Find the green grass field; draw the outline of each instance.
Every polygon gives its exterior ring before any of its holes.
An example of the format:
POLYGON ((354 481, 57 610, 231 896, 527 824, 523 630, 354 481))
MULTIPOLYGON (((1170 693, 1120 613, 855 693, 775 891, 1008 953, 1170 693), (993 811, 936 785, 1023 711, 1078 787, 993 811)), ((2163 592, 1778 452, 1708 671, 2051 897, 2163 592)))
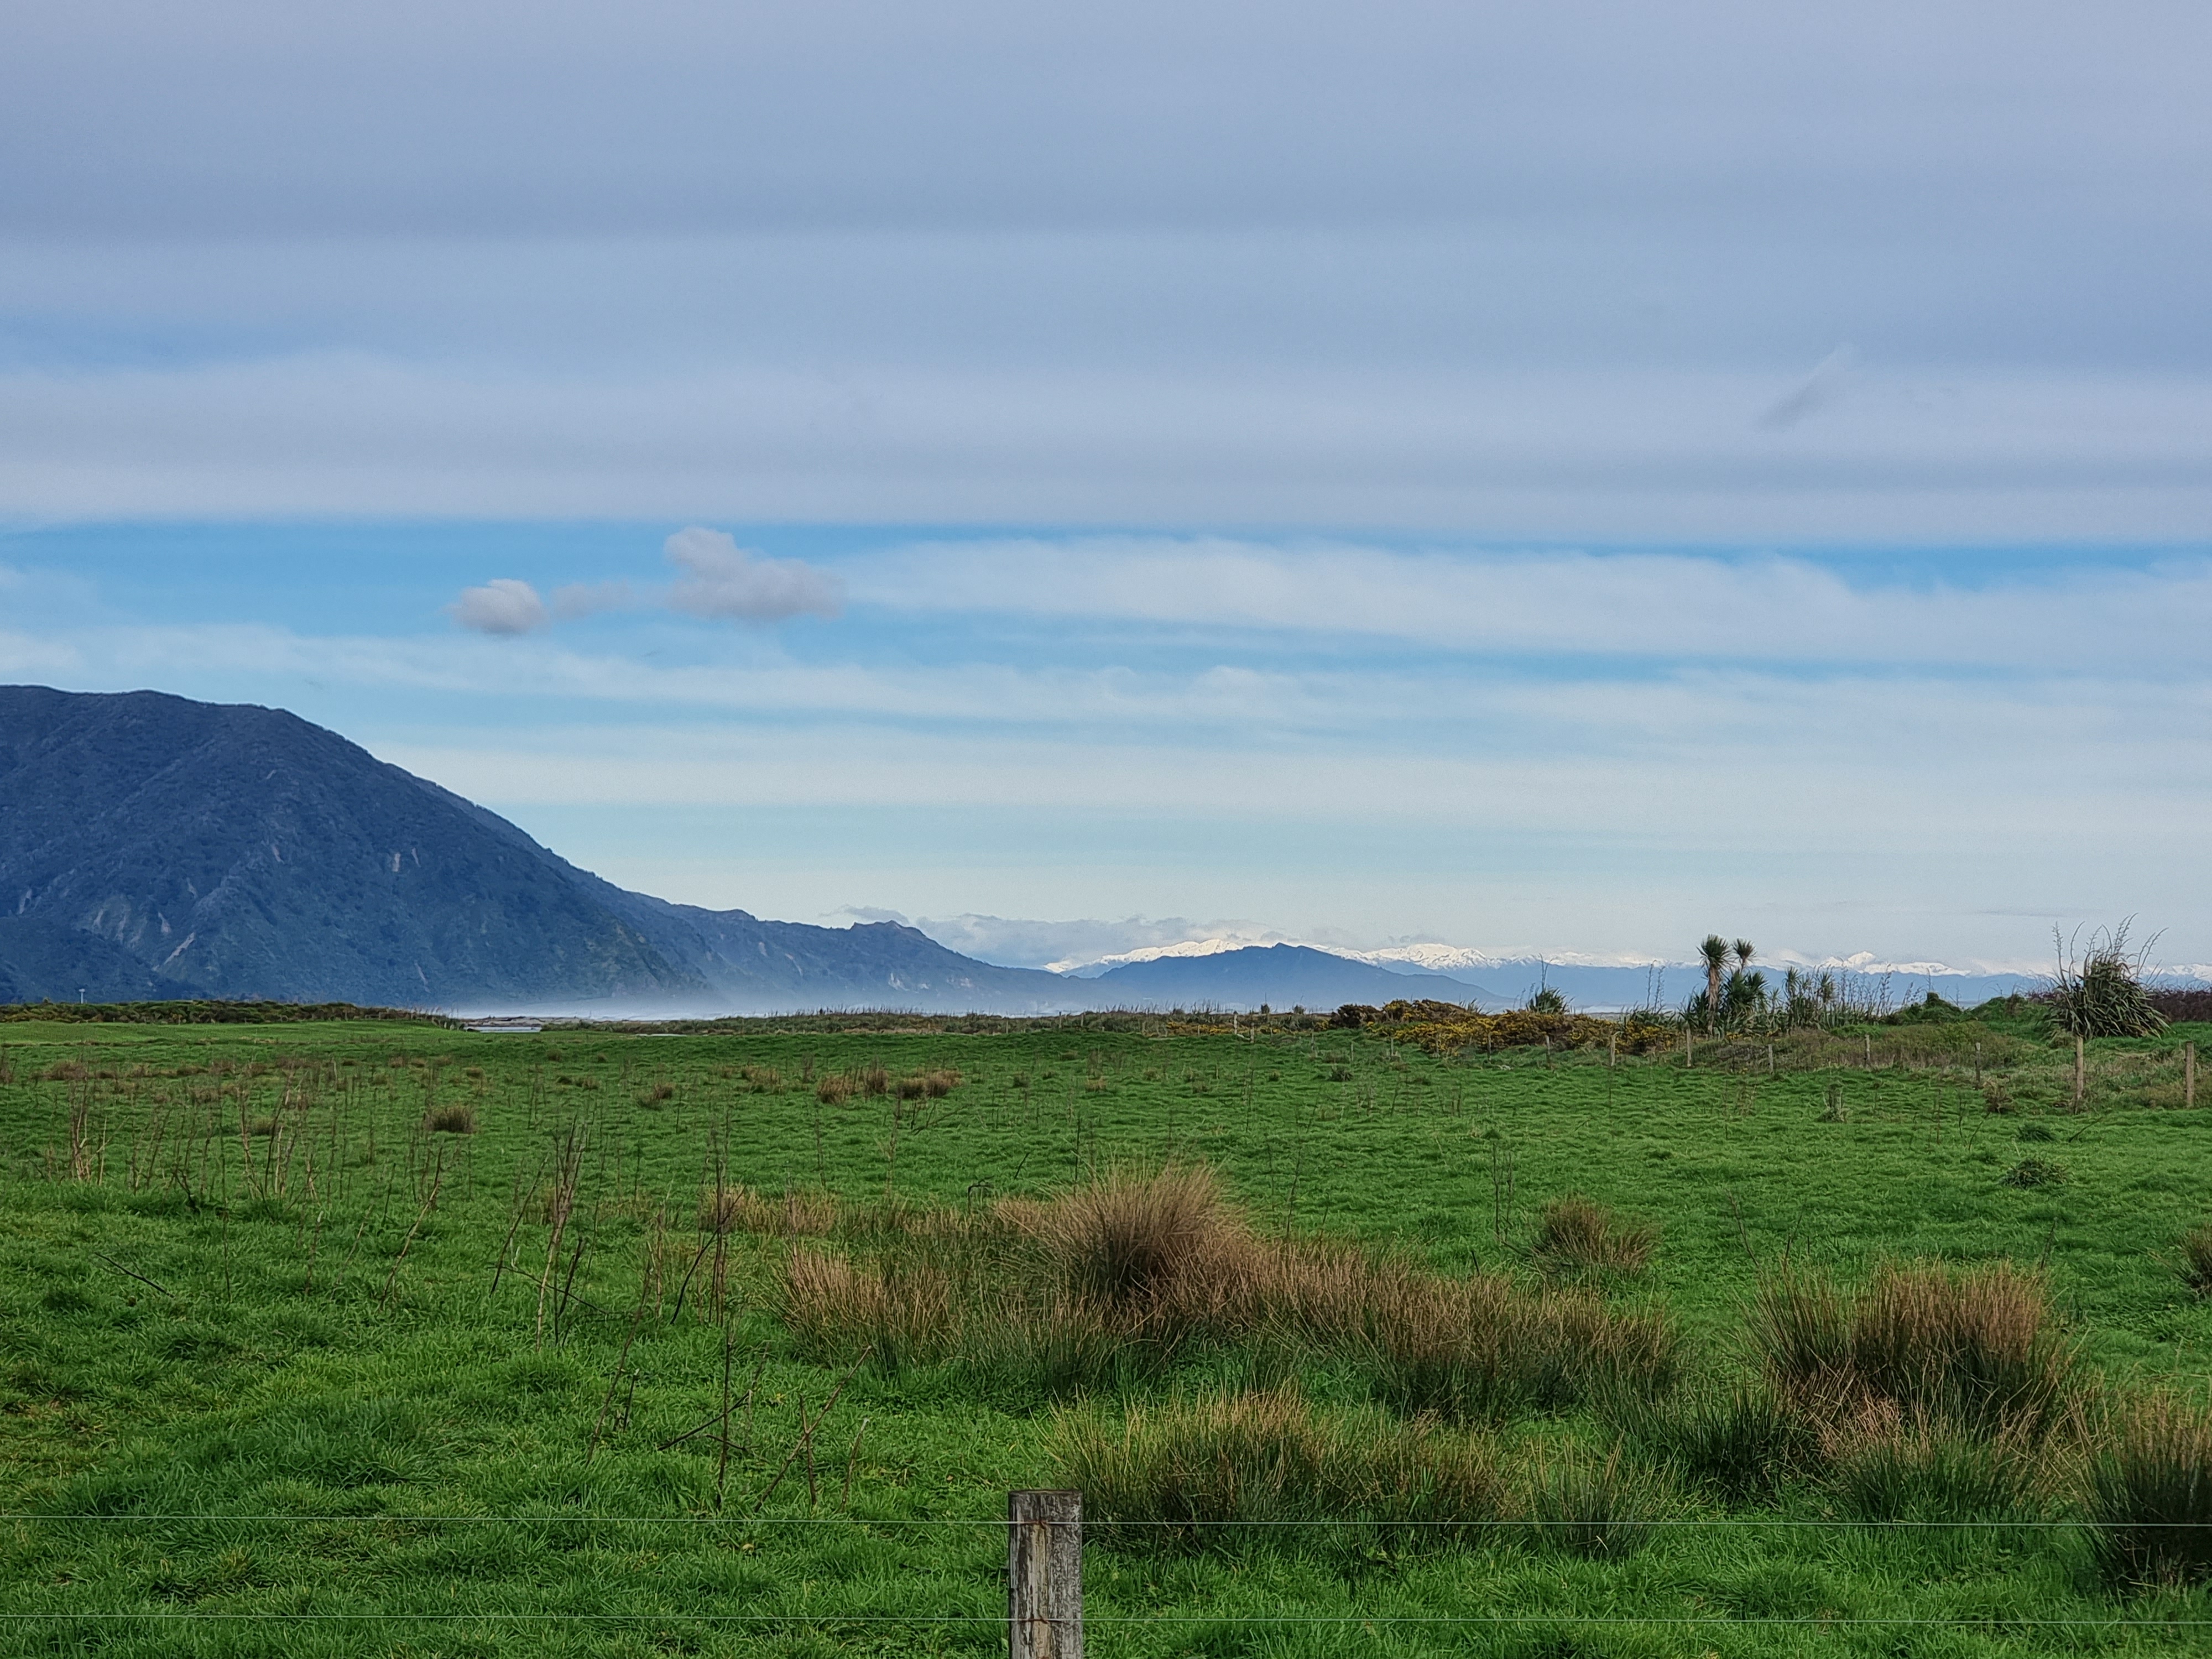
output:
MULTIPOLYGON (((1008 1199, 1050 1199, 1109 1170, 1205 1164, 1263 1237, 1343 1239, 1432 1275, 1504 1273, 1536 1297, 1535 1229, 1546 1202, 1577 1192, 1660 1231, 1649 1267, 1593 1281, 1611 1311, 1663 1310, 1680 1334, 1683 1400, 1749 1379, 1746 1303, 1785 1263, 1858 1285, 1884 1260, 2011 1261, 2045 1274, 2053 1305, 2112 1401, 2159 1382, 2201 1394, 2212 1316, 2174 1268, 2181 1234, 2212 1216, 2212 1110, 2179 1110, 2182 1039, 2094 1044, 2087 1109, 2069 1110, 2072 1057, 2014 1025, 1887 1026, 1859 1034, 1621 1058, 1591 1050, 1437 1056, 1341 1030, 1166 1034, 1161 1023, 838 1030, 818 1020, 665 1035, 591 1029, 491 1036, 391 1023, 204 1027, 0 1024, 0 1460, 7 1520, 0 1643, 19 1653, 982 1653, 1003 1650, 1006 1492, 1061 1482, 1066 1428, 1253 1389, 1295 1389, 1316 1413, 1376 1429, 1376 1374, 1353 1351, 1202 1340, 1068 1384, 1024 1362, 800 1340, 779 1311, 793 1250, 841 1252, 902 1273, 916 1240, 986 1240, 1008 1199), (842 1218, 798 1228, 703 1229, 720 1184, 842 1218)), ((1996 1510, 1869 1509, 1832 1470, 1729 1497, 1631 1438, 1644 1547, 1577 1550, 1515 1498, 1472 1533, 1364 1524, 1101 1535, 1086 1563, 1088 1636, 1096 1654, 2001 1655, 2212 1652, 2212 1597, 2201 1589, 2112 1589, 2100 1578, 2065 1455, 1996 1510)), ((1608 1455, 1625 1419, 1595 1397, 1522 1406, 1458 1426, 1516 1492, 1608 1455)))

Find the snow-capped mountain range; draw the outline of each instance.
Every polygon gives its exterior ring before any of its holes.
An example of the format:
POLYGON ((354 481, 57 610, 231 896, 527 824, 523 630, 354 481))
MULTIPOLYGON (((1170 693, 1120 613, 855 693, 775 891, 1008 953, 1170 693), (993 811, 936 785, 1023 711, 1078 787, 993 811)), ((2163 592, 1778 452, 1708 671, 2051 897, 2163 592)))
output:
MULTIPOLYGON (((1216 937, 1139 948, 1093 957, 1046 963, 1048 970, 1078 978, 1095 978, 1121 965, 1171 958, 1206 957, 1265 945, 1291 944, 1400 972, 1462 975, 1504 969, 1552 967, 1669 970, 1696 966, 1687 958, 1673 960, 1631 953, 1598 953, 1514 949, 1486 950, 1438 942, 1424 942, 1363 950, 1287 936, 1265 938, 1216 937)), ((2049 970, 2039 963, 1978 963, 1955 966, 1936 961, 1886 961, 1868 951, 1818 957, 1787 951, 1755 958, 1755 965, 1913 978, 2042 976, 2049 970)), ((2164 970, 2176 977, 2202 977, 2208 969, 2192 965, 2164 970)))

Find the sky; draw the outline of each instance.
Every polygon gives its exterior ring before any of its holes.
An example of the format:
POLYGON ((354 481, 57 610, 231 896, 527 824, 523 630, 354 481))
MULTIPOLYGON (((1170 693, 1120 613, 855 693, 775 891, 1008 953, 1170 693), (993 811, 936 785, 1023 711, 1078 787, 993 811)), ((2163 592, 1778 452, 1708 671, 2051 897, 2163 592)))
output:
POLYGON ((2212 124, 2201 94, 2212 15, 2189 4, 1117 5, 162 5, 18 8, 0 64, 0 678, 280 703, 502 811, 578 863, 666 896, 812 921, 898 915, 1001 960, 1040 961, 1212 934, 1677 957, 1712 928, 1784 951, 2010 967, 2045 961, 2051 931, 2136 916, 2170 961, 2212 961, 2212 879, 2203 872, 2212 580, 2212 124))

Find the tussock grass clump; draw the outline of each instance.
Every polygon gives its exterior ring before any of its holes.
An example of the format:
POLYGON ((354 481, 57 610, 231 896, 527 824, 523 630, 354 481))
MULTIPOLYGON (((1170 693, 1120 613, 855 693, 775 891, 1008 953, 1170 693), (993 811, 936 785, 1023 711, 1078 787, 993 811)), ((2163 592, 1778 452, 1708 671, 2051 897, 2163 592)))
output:
MULTIPOLYGON (((1505 1489, 1490 1441, 1424 1419, 1401 1423, 1372 1409, 1325 1413, 1315 1409, 1295 1388, 1132 1407, 1119 1418, 1092 1407, 1062 1413, 1054 1425, 1052 1449, 1062 1482, 1085 1492, 1087 1521, 1100 1541, 1121 1547, 1286 1546, 1309 1538, 1294 1522, 1463 1522, 1407 1528, 1405 1542, 1433 1546, 1458 1540, 1503 1516, 1505 1489), (1231 1522, 1275 1523, 1243 1532, 1231 1522)), ((1316 1528, 1311 1541, 1340 1542, 1333 1529, 1316 1528)))
MULTIPOLYGON (((702 1227, 865 1237, 886 1261, 932 1261, 956 1270, 963 1304, 958 1354, 993 1372, 1058 1392, 1125 1383, 1204 1349, 1244 1348, 1347 1362, 1364 1372, 1376 1398, 1408 1414, 1430 1413, 1456 1421, 1496 1420, 1526 1405, 1553 1409, 1603 1395, 1656 1398, 1674 1382, 1680 1345, 1671 1323, 1658 1311, 1612 1309, 1595 1292, 1563 1288, 1532 1292, 1498 1275, 1449 1278, 1339 1242, 1261 1240, 1204 1167, 1170 1167, 1150 1174, 1121 1170, 1048 1201, 1010 1198, 981 1216, 887 1209, 796 1218, 742 1188, 727 1191, 702 1227)), ((820 1328, 860 1304, 830 1298, 813 1317, 820 1328)))
POLYGON ((854 1092, 851 1081, 841 1074, 830 1074, 823 1077, 816 1085, 816 1096, 818 1102, 826 1105, 840 1105, 854 1092))
POLYGON ((1824 1421, 1886 1406, 1909 1423, 1945 1423, 1984 1437, 2021 1427, 2039 1435, 2056 1426, 2079 1395, 2075 1358, 2057 1334, 2044 1281, 2006 1261, 1959 1270, 1939 1264, 1886 1265, 1855 1298, 1823 1277, 1784 1273, 1764 1283, 1750 1311, 1750 1338, 1771 1381, 1793 1404, 1824 1421))
POLYGON ((2063 1184, 2069 1179, 2069 1171, 2063 1163, 2032 1156, 2020 1161, 2001 1177, 2002 1185, 2021 1188, 2029 1188, 2063 1184))
POLYGON ((1018 1212, 1077 1293, 1121 1310, 1153 1310, 1170 1301, 1210 1300, 1200 1281, 1240 1266, 1224 1261, 1246 1237, 1242 1222, 1227 1209, 1212 1172, 1200 1166, 1170 1167, 1149 1177, 1124 1170, 1068 1194, 1054 1204, 1018 1212))
POLYGON ((846 1207, 834 1194, 805 1188, 794 1189, 777 1197, 767 1197, 742 1184, 708 1191, 702 1198, 698 1223, 699 1231, 710 1233, 746 1232, 769 1237, 826 1237, 839 1230, 846 1218, 846 1207))
POLYGON ((893 1086, 897 1097, 902 1101, 941 1098, 950 1094, 962 1081, 961 1073, 954 1069, 934 1069, 922 1073, 900 1077, 893 1086))
POLYGON ((1656 1225, 1620 1222, 1609 1208, 1582 1194, 1570 1194, 1546 1205, 1541 1211, 1532 1254, 1538 1267, 1551 1278, 1570 1278, 1602 1273, 1633 1274, 1648 1266, 1658 1237, 1656 1225))
POLYGON ((1739 1386, 1724 1389, 1709 1386, 1683 1391, 1666 1400, 1606 1399, 1598 1402, 1604 1415, 1619 1430, 1685 1481, 1739 1502, 1771 1495, 1787 1481, 1820 1462, 1819 1432, 1804 1414, 1766 1387, 1739 1386))
POLYGON ((2212 1413, 2163 1389, 2128 1403, 2120 1414, 2113 1440, 2097 1455, 2090 1472, 2087 1504, 2100 1566, 2110 1583, 2152 1587, 2212 1581, 2212 1413))
POLYGON ((477 1131, 477 1124, 472 1109, 465 1104, 448 1103, 433 1108, 425 1116, 423 1126, 427 1132, 461 1134, 474 1134, 477 1131))
POLYGON ((1939 1522, 2027 1518, 2039 1512, 2051 1485, 2051 1465, 2029 1431, 2014 1427, 1990 1436, 1973 1436, 1942 1423, 1906 1422, 1894 1409, 1875 1412, 1826 1436, 1830 1468, 1826 1484, 1842 1512, 1864 1519, 1939 1522))
POLYGON ((2199 1298, 2212 1294, 2212 1223, 2203 1223, 2189 1230, 2181 1237, 2173 1266, 2185 1284, 2199 1298))
POLYGON ((1650 1542, 1666 1509, 1668 1492, 1663 1481, 1650 1469, 1625 1458, 1624 1449, 1616 1443, 1601 1460, 1583 1453, 1570 1453, 1540 1466, 1531 1484, 1527 1508, 1529 1540, 1539 1547, 1599 1559, 1617 1559, 1636 1553, 1650 1542))
POLYGON ((956 1344, 961 1328, 950 1277, 930 1263, 884 1260, 860 1263, 815 1249, 794 1249, 787 1267, 779 1310, 787 1326, 805 1349, 823 1355, 842 1355, 860 1347, 872 1349, 879 1365, 893 1370, 944 1357, 956 1344))
POLYGON ((1378 1278, 1367 1287, 1363 1334, 1380 1395, 1402 1411, 1434 1413, 1455 1420, 1497 1419, 1526 1406, 1553 1410, 1601 1395, 1655 1398, 1671 1389, 1679 1372, 1680 1340, 1671 1323, 1658 1311, 1612 1310, 1592 1293, 1555 1291, 1532 1296, 1498 1276, 1445 1279, 1402 1273, 1378 1278))

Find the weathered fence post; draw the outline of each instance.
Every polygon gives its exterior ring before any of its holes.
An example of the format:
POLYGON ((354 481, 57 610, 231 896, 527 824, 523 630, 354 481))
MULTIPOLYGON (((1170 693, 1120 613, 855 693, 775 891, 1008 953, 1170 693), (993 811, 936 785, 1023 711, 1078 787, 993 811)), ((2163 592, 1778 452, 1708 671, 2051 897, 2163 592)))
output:
POLYGON ((2084 1038, 2077 1033, 2075 1045, 2075 1048, 2073 1092, 2073 1105, 2078 1110, 2084 1103, 2086 1076, 2086 1053, 2084 1038))
POLYGON ((2197 1067, 2196 1042, 2191 1039, 2185 1044, 2185 1106, 2193 1109, 2196 1102, 2196 1081, 2197 1067))
POLYGON ((1009 1649, 1011 1659, 1082 1659, 1082 1494, 1076 1491, 1017 1491, 1009 1494, 1009 1649))

